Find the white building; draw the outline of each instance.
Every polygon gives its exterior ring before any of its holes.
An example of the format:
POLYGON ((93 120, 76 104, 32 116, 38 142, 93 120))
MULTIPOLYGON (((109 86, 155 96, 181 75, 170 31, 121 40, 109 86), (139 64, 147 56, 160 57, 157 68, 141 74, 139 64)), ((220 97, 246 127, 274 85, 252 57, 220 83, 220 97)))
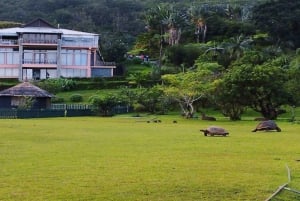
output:
POLYGON ((47 22, 41 19, 37 19, 21 27, 0 29, 0 78, 18 78, 19 80, 32 79, 38 80, 40 79, 64 77, 109 77, 113 76, 113 70, 116 65, 112 62, 103 62, 98 49, 99 34, 96 34, 76 31, 72 30, 57 28, 51 25, 47 22))

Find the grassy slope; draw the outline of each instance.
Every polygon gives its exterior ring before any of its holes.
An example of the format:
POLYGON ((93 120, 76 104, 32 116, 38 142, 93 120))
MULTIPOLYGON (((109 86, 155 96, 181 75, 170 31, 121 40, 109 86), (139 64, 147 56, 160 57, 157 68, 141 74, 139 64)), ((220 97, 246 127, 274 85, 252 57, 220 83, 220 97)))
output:
POLYGON ((300 137, 298 133, 300 125, 282 121, 278 125, 283 129, 283 133, 260 133, 254 134, 249 131, 255 127, 256 122, 250 121, 230 122, 224 119, 214 123, 226 127, 230 132, 230 137, 204 137, 198 130, 212 123, 198 120, 187 120, 174 116, 161 116, 162 123, 145 123, 148 118, 136 119, 124 116, 109 118, 85 117, 81 118, 64 118, 21 120, 0 120, 1 131, 0 136, 0 200, 151 200, 177 201, 186 200, 264 200, 280 185, 287 181, 287 173, 285 165, 289 166, 292 172, 292 182, 289 186, 300 190, 300 163, 295 160, 300 159, 299 145, 300 137), (177 119, 177 124, 172 123, 173 119, 177 119))
POLYGON ((70 101, 70 97, 75 94, 79 94, 82 95, 83 99, 83 101, 79 103, 86 104, 90 103, 89 102, 89 98, 92 96, 96 95, 101 97, 102 96, 105 94, 116 93, 120 90, 116 89, 104 89, 102 90, 80 90, 76 91, 62 92, 56 94, 57 98, 58 97, 64 98, 64 102, 67 103, 73 103, 70 101))

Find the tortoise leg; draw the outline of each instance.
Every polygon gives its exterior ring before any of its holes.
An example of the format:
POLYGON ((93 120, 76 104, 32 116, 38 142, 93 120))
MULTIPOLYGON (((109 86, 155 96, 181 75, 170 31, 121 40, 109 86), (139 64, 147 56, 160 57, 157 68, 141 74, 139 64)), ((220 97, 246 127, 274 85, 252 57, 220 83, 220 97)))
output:
POLYGON ((277 132, 281 132, 281 129, 278 127, 276 127, 277 132))
POLYGON ((257 130, 258 129, 254 129, 253 131, 252 129, 252 132, 256 132, 257 130))

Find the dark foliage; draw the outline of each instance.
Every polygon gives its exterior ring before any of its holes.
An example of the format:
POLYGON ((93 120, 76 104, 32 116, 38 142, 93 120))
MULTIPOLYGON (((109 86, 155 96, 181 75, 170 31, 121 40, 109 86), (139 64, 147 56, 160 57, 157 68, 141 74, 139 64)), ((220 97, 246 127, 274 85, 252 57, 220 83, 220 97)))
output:
POLYGON ((256 6, 253 11, 253 20, 256 26, 262 30, 268 32, 273 38, 274 42, 278 43, 291 41, 296 49, 300 46, 300 37, 299 39, 300 31, 300 1, 294 0, 277 0, 275 1, 270 1, 266 3, 256 6))

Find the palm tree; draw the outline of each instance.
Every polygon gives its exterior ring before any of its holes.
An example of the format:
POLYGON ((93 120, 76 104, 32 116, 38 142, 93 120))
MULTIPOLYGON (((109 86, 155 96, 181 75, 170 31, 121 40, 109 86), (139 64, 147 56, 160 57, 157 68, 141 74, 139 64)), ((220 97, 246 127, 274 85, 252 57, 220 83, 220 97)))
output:
POLYGON ((154 36, 154 38, 158 39, 159 43, 159 68, 160 70, 162 64, 163 50, 164 45, 167 44, 171 45, 178 44, 179 42, 180 37, 181 33, 181 27, 182 29, 184 23, 184 19, 180 14, 179 12, 175 11, 175 10, 171 4, 160 4, 155 7, 152 8, 146 13, 145 18, 145 23, 146 21, 148 31, 153 32, 154 36))
POLYGON ((242 34, 241 35, 231 38, 228 42, 224 43, 223 46, 229 54, 230 60, 236 60, 242 57, 245 50, 249 49, 251 44, 253 41, 252 39, 247 37, 242 34))
POLYGON ((202 8, 198 6, 193 5, 188 9, 187 13, 191 20, 191 24, 195 27, 195 31, 196 39, 197 43, 199 43, 201 37, 201 42, 205 42, 206 41, 207 25, 206 21, 203 14, 202 8))

